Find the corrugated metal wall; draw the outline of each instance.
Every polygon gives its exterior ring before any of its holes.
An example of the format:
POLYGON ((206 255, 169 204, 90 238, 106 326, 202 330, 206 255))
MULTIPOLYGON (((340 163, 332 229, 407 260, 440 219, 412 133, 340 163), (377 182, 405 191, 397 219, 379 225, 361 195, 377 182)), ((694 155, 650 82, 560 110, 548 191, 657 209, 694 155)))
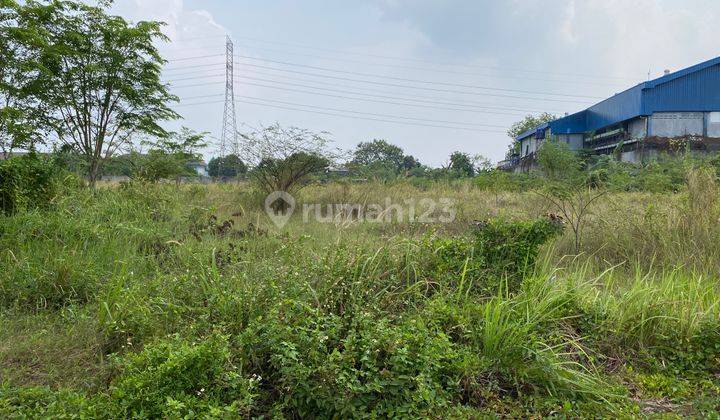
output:
MULTIPOLYGON (((666 76, 640 84, 592 106, 586 110, 561 118, 541 127, 549 126, 553 134, 569 134, 590 132, 641 116, 649 116, 657 112, 701 112, 720 111, 720 57, 718 57, 666 76)), ((522 138, 533 134, 535 130, 530 130, 517 138, 522 138)))
POLYGON ((552 133, 557 134, 563 134, 582 133, 585 131, 586 123, 586 111, 582 111, 551 122, 549 124, 552 133))
POLYGON ((587 110, 586 131, 592 131, 633 118, 641 114, 643 93, 642 90, 642 84, 627 90, 591 107, 587 110))
POLYGON ((656 86, 644 92, 643 113, 647 115, 657 112, 692 111, 720 111, 720 65, 715 65, 656 86))

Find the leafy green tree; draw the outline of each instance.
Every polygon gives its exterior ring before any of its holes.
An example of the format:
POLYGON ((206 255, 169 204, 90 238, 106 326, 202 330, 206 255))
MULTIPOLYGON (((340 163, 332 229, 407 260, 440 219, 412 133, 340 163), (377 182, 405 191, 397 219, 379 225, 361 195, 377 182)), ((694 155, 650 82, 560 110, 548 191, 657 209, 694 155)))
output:
POLYGON ((165 40, 159 22, 142 22, 130 24, 120 17, 108 15, 103 8, 90 6, 80 2, 59 0, 48 3, 29 0, 22 9, 20 22, 27 27, 40 27, 37 47, 41 49, 40 74, 35 83, 37 97, 47 109, 45 123, 55 132, 62 143, 71 145, 87 160, 89 184, 94 185, 100 173, 102 162, 130 143, 132 137, 138 135, 166 138, 170 134, 159 125, 159 121, 175 119, 179 117, 167 104, 178 99, 170 94, 160 78, 161 69, 164 62, 155 45, 157 40, 165 40))
POLYGON ((577 153, 569 149, 565 143, 561 143, 551 139, 543 143, 538 152, 538 163, 544 175, 551 181, 561 181, 567 184, 584 184, 584 175, 582 169, 583 164, 577 153))
POLYGON ((21 6, 13 0, 0 0, 0 153, 5 156, 10 156, 14 150, 21 148, 32 149, 35 143, 39 140, 37 123, 35 119, 38 115, 37 102, 30 93, 33 91, 33 81, 38 73, 36 62, 38 54, 31 46, 35 32, 35 28, 22 28, 19 23, 21 6))
POLYGON ((231 154, 223 157, 216 157, 211 159, 208 164, 208 174, 212 177, 225 177, 232 178, 247 173, 247 165, 235 154, 231 154))
POLYGON ((405 155, 403 149, 384 140, 380 140, 376 139, 371 142, 360 142, 353 153, 353 158, 349 165, 359 172, 371 177, 380 178, 393 178, 400 174, 407 176, 412 176, 421 167, 421 163, 413 156, 409 155, 405 155))
POLYGON ((391 144, 384 140, 375 139, 371 142, 361 142, 356 148, 353 154, 353 163, 357 165, 368 166, 379 164, 390 166, 396 168, 402 168, 405 160, 405 156, 403 150, 399 147, 391 144))
POLYGON ((417 160, 414 156, 408 155, 407 155, 403 157, 403 161, 401 167, 406 171, 411 171, 414 169, 418 168, 422 165, 421 164, 418 159, 417 160))
POLYGON ((558 118, 556 115, 545 112, 539 115, 527 115, 523 120, 516 122, 508 129, 507 134, 511 139, 511 142, 508 149, 507 156, 520 153, 519 144, 516 140, 516 137, 525 132, 543 124, 554 120, 558 118))
POLYGON ((472 158, 466 153, 457 151, 451 154, 449 168, 451 175, 458 177, 471 177, 475 175, 475 170, 472 158))
POLYGON ((267 193, 278 191, 289 193, 298 190, 306 185, 312 175, 326 170, 339 157, 339 153, 329 147, 330 142, 324 132, 317 133, 296 127, 284 127, 277 123, 248 134, 242 134, 243 141, 241 145, 242 153, 253 167, 249 174, 260 187, 267 193))
POLYGON ((156 182, 161 179, 175 179, 179 181, 180 176, 193 176, 197 174, 187 165, 192 161, 201 159, 199 150, 207 145, 204 141, 204 133, 197 133, 183 126, 179 133, 173 133, 167 138, 160 138, 153 142, 144 142, 151 146, 146 156, 140 160, 141 164, 135 169, 135 176, 149 181, 156 182))

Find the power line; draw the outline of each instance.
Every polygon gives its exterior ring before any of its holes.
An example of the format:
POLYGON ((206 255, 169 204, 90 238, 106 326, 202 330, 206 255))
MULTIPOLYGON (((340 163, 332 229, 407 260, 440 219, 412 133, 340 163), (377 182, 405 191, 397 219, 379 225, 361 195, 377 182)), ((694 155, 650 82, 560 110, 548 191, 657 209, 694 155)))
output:
MULTIPOLYGON (((171 77, 179 77, 184 76, 197 75, 201 77, 205 75, 210 71, 217 71, 221 70, 220 68, 214 69, 216 68, 208 68, 206 69, 200 70, 196 70, 185 72, 175 73, 168 75, 164 75, 162 76, 166 78, 171 77)), ((219 68, 219 63, 218 65, 214 65, 219 68)))
MULTIPOLYGON (((482 113, 500 115, 520 115, 519 112, 526 113, 536 113, 542 111, 532 110, 519 110, 500 108, 502 107, 479 106, 475 107, 467 105, 457 104, 457 106, 469 106, 469 109, 432 106, 428 105, 407 103, 361 98, 355 98, 346 96, 320 93, 304 90, 280 87, 249 82, 239 82, 247 85, 268 88, 284 91, 311 94, 313 95, 367 102, 406 106, 440 110, 482 113), (491 112, 485 110, 496 110, 517 111, 512 114, 505 112, 491 112)), ((380 95, 367 95, 348 92, 352 94, 374 97, 384 97, 380 95)), ((418 101, 419 102, 443 104, 442 102, 418 101)), ((415 101, 410 99, 396 98, 400 100, 415 101)), ((323 89, 328 91, 341 92, 329 89, 323 89)))
MULTIPOLYGON (((429 60, 356 52, 352 52, 335 49, 323 48, 307 45, 265 40, 249 37, 234 37, 237 39, 241 39, 254 42, 286 46, 297 48, 328 52, 354 56, 359 56, 383 59, 388 60, 429 64, 437 66, 501 71, 505 72, 509 71, 523 73, 545 74, 546 75, 578 77, 596 79, 612 80, 618 83, 637 82, 637 78, 591 74, 546 71, 514 67, 492 66, 484 66, 469 64, 441 62, 429 60)), ((176 44, 189 41, 209 39, 217 39, 226 37, 218 35, 219 36, 207 36, 188 38, 184 38, 168 41, 171 43, 176 44)), ((275 51, 283 52, 296 55, 305 55, 309 57, 333 59, 339 61, 353 62, 347 59, 316 56, 284 50, 279 50, 275 49, 275 51)), ((363 62, 367 64, 390 66, 390 64, 380 63, 371 63, 363 62)), ((206 57, 191 57, 187 59, 204 58, 206 57)), ((541 81, 554 81, 543 79, 535 79, 541 81)), ((568 82, 565 80, 556 80, 559 82, 568 82)), ((437 69, 439 71, 452 72, 450 71, 437 69)), ((526 80, 532 79, 522 78, 526 80)))
POLYGON ((188 57, 178 58, 167 60, 165 61, 171 62, 186 61, 200 59, 218 57, 225 56, 225 54, 215 54, 213 55, 208 55, 200 56, 188 57))
POLYGON ((220 49, 219 43, 214 45, 210 46, 184 47, 176 46, 162 47, 158 49, 162 52, 166 52, 170 54, 177 54, 183 52, 198 51, 213 52, 213 53, 220 49))
POLYGON ((164 67, 163 72, 168 71, 184 70, 189 69, 200 68, 216 66, 225 66, 225 62, 218 62, 216 63, 203 64, 197 65, 185 66, 181 67, 165 68, 164 67))
MULTIPOLYGON (((549 110, 533 110, 493 106, 478 102, 463 102, 441 101, 433 97, 421 96, 403 97, 388 95, 379 95, 353 91, 333 89, 322 86, 317 86, 294 83, 284 81, 279 81, 248 76, 237 75, 236 78, 273 83, 290 86, 309 88, 318 90, 378 98, 418 102, 423 103, 454 106, 484 108, 507 110, 523 112, 545 112, 549 110)), ((327 86, 337 86, 343 88, 348 87, 341 85, 327 84, 327 86)), ((382 91, 369 89, 368 92, 384 92, 382 91)), ((305 81, 307 80, 290 78, 287 80, 296 80, 305 81)), ((299 91, 305 93, 309 93, 306 91, 299 91)), ((238 81, 242 83, 246 82, 238 81)))
POLYGON ((307 65, 283 61, 260 58, 241 55, 236 56, 248 60, 253 60, 285 65, 294 67, 298 67, 329 72, 340 74, 348 74, 356 76, 377 78, 382 79, 399 81, 422 84, 465 88, 507 92, 541 95, 545 95, 594 99, 602 99, 601 97, 582 95, 569 94, 546 92, 521 90, 462 84, 422 80, 380 75, 368 73, 340 70, 323 67, 307 65))
POLYGON ((338 76, 322 75, 311 73, 292 70, 282 69, 266 66, 240 62, 236 64, 250 67, 282 72, 306 75, 313 77, 327 78, 336 80, 340 80, 384 86, 404 88, 428 91, 459 94, 463 95, 499 97, 529 100, 570 103, 579 103, 586 104, 590 101, 581 101, 565 99, 547 98, 540 98, 516 96, 498 94, 462 91, 415 86, 364 80, 350 78, 338 76))
POLYGON ((196 87, 203 87, 207 86, 225 84, 225 82, 223 81, 220 81, 216 82, 212 82, 196 84, 173 86, 171 83, 170 87, 173 89, 187 88, 196 87))
MULTIPOLYGON (((499 115, 516 115, 516 114, 493 112, 488 112, 484 110, 491 110, 514 111, 524 113, 533 113, 546 112, 549 110, 539 110, 492 106, 485 104, 473 102, 466 103, 431 100, 426 100, 427 97, 413 98, 384 95, 380 95, 344 90, 333 89, 309 85, 238 75, 237 78, 273 83, 289 86, 303 87, 313 89, 329 92, 339 93, 362 96, 373 98, 389 99, 403 101, 416 102, 427 105, 408 104, 408 103, 369 99, 321 93, 312 91, 274 86, 237 80, 236 81, 247 85, 291 92, 311 94, 313 95, 368 102, 417 107, 431 109, 471 112, 492 114, 499 115), (430 106, 429 105, 444 105, 459 107, 465 107, 470 109, 453 108, 430 106), (473 110, 473 108, 483 110, 483 112, 473 110)), ((191 80, 205 79, 211 77, 222 77, 222 74, 208 76, 183 78, 171 80, 173 82, 191 80)), ((205 86, 213 83, 206 84, 195 84, 183 86, 172 86, 173 88, 194 87, 205 86)))
MULTIPOLYGON (((168 72, 180 70, 206 68, 223 66, 226 64, 218 62, 219 63, 213 63, 178 67, 164 68, 162 72, 168 72)), ((498 77, 516 78, 515 79, 555 82, 567 83, 569 81, 561 80, 541 79, 537 79, 522 77, 515 77, 507 75, 502 75, 498 77)), ((203 74, 207 70, 196 70, 194 71, 179 73, 173 73, 173 77, 197 74, 203 74)), ((588 82, 573 82, 576 83, 581 83, 585 85, 614 86, 618 86, 616 85, 604 84, 588 82)), ((423 70, 418 68, 400 66, 397 68, 402 68, 414 70, 423 70)), ((493 75, 480 75, 476 74, 474 75, 485 77, 497 77, 493 75)), ((460 73, 458 74, 472 74, 470 73, 460 73)), ((351 61, 353 62, 362 63, 358 61, 351 61)), ((364 63, 368 65, 373 63, 364 63)), ((451 73, 457 73, 459 72, 448 72, 451 73)), ((442 72, 449 73, 444 71, 442 72)))
POLYGON ((505 128, 505 126, 488 124, 461 122, 455 121, 435 120, 431 119, 407 117, 388 114, 370 113, 351 110, 332 108, 315 106, 311 105, 267 99, 260 98, 242 95, 238 95, 238 96, 246 99, 276 103, 291 106, 296 106, 317 109, 325 111, 339 112, 346 113, 372 116, 377 117, 419 121, 424 121, 432 123, 475 126, 497 128, 505 128))
MULTIPOLYGON (((437 92, 451 93, 483 97, 485 96, 517 99, 569 103, 588 103, 584 101, 567 100, 551 98, 540 98, 520 96, 515 96, 498 94, 474 92, 469 92, 421 87, 393 84, 340 77, 312 74, 313 73, 300 72, 289 70, 279 69, 244 63, 238 63, 236 64, 268 69, 277 71, 295 73, 317 77, 343 80, 376 85, 397 87, 437 92)), ((204 75, 177 79, 173 79, 171 82, 194 80, 198 80, 223 76, 221 73, 214 75, 204 75)), ((311 88, 324 89, 324 88, 311 87, 311 88)), ((249 76, 237 76, 247 78, 249 76)))
POLYGON ((199 99, 213 97, 218 97, 226 95, 223 93, 219 93, 221 94, 203 95, 187 97, 184 97, 180 98, 181 102, 185 100, 199 99))
POLYGON ((204 75, 198 76, 189 77, 174 79, 171 80, 171 82, 183 81, 194 80, 199 80, 217 77, 225 76, 224 72, 223 74, 204 75))
MULTIPOLYGON (((618 87, 621 82, 607 83, 602 83, 578 80, 568 80, 536 78, 524 76, 515 76, 507 74, 485 74, 470 72, 465 72, 442 69, 423 68, 393 64, 371 62, 318 55, 302 53, 279 49, 267 48, 262 47, 262 51, 279 52, 285 54, 289 54, 304 57, 330 61, 345 62, 359 64, 418 71, 431 72, 481 77, 514 79, 532 81, 537 81, 568 84, 568 83, 611 87, 618 87)), ((239 45, 250 49, 255 47, 246 45, 239 45)))
POLYGON ((527 73, 582 77, 600 79, 612 79, 625 82, 630 81, 635 81, 635 78, 610 76, 595 74, 566 73, 560 72, 552 72, 520 68, 492 66, 484 66, 453 63, 445 63, 434 61, 401 57, 355 52, 351 52, 335 49, 322 48, 313 46, 275 41, 264 40, 256 38, 239 36, 234 38, 257 42, 271 44, 288 46, 292 47, 350 55, 370 57, 391 60, 412 62, 437 65, 441 66, 496 70, 501 71, 513 71, 527 73))
MULTIPOLYGON (((382 119, 361 117, 332 113, 308 110, 283 106, 261 103, 254 102, 236 99, 236 102, 272 108, 303 112, 308 113, 341 117, 351 119, 373 121, 412 126, 416 126, 451 129, 475 132, 493 133, 500 134, 507 134, 503 131, 486 130, 462 127, 447 126, 427 124, 417 123, 408 123, 400 121, 395 121, 382 119)), ((211 101, 205 102, 177 105, 177 107, 197 106, 201 105, 216 104, 222 103, 225 101, 211 101)))
POLYGON ((166 42, 167 43, 177 43, 196 40, 213 39, 226 38, 226 35, 212 35, 210 36, 200 36, 187 38, 171 39, 166 42))
MULTIPOLYGON (((283 91, 312 94, 312 95, 365 102, 378 103, 413 107, 418 108, 447 111, 455 111, 491 115, 498 115, 520 117, 529 113, 537 113, 545 111, 531 110, 523 110, 517 109, 515 113, 491 111, 494 109, 503 110, 506 108, 488 106, 467 109, 460 108, 442 107, 419 104, 396 102, 362 98, 355 98, 346 96, 327 94, 316 92, 259 84, 248 82, 239 82, 247 85, 274 89, 283 91)), ((185 85, 187 86, 173 86, 173 88, 198 87, 213 85, 218 85, 222 82, 214 82, 216 83, 185 85)), ((185 97, 184 100, 198 98, 213 97, 219 95, 204 95, 197 97, 185 97)))

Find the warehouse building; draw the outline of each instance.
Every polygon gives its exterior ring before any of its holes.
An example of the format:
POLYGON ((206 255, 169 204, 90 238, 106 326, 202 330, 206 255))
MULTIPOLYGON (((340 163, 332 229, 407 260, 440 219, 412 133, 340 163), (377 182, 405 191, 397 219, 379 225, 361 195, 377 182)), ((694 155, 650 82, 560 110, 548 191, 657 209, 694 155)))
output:
POLYGON ((551 138, 567 144, 573 150, 585 149, 596 154, 614 154, 624 161, 639 162, 663 152, 689 148, 700 153, 717 152, 720 148, 720 56, 674 73, 667 72, 664 76, 637 85, 584 110, 547 123, 526 132, 515 138, 520 144, 520 153, 501 163, 501 168, 518 171, 527 171, 535 165, 536 154, 543 142, 551 138))

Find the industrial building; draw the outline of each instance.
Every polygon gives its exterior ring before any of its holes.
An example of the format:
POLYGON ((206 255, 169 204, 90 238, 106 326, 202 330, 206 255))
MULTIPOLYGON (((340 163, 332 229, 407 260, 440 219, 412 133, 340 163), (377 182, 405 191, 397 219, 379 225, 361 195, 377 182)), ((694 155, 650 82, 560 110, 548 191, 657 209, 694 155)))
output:
POLYGON ((720 57, 672 73, 668 72, 662 77, 639 84, 598 103, 585 110, 560 118, 527 131, 516 138, 520 145, 519 153, 502 162, 499 167, 509 170, 526 171, 535 166, 536 154, 544 140, 552 139, 566 143, 573 150, 585 149, 596 154, 615 154, 621 160, 631 162, 641 162, 661 152, 689 148, 700 153, 717 152, 720 148, 720 57))

